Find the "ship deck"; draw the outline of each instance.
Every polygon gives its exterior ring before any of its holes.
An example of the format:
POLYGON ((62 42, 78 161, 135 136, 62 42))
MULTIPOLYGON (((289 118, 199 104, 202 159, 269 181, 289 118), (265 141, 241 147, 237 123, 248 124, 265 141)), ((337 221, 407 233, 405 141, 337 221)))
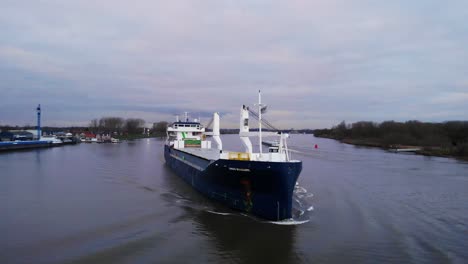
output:
POLYGON ((218 160, 220 157, 220 150, 216 149, 212 149, 194 148, 182 148, 184 149, 179 149, 177 150, 181 151, 200 157, 209 160, 218 160))

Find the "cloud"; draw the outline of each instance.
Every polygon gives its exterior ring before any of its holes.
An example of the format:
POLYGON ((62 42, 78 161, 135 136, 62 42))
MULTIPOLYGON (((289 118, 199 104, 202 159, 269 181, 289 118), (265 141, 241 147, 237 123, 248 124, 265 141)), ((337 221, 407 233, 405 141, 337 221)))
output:
POLYGON ((47 55, 42 54, 37 52, 30 51, 15 47, 5 46, 0 46, 0 57, 4 63, 4 64, 13 66, 26 71, 38 74, 43 74, 52 77, 58 78, 62 78, 66 76, 68 72, 57 64, 60 64, 53 58, 47 55))
POLYGON ((464 105, 468 104, 468 86, 467 88, 467 92, 459 92, 443 93, 431 99, 430 102, 436 104, 464 104, 464 105))
POLYGON ((38 103, 51 110, 46 117, 53 123, 86 123, 92 118, 108 115, 132 115, 154 121, 166 119, 186 110, 204 115, 214 111, 223 112, 223 125, 237 127, 239 105, 255 103, 258 89, 263 90, 264 100, 272 107, 268 119, 278 127, 326 127, 342 121, 401 119, 418 119, 436 121, 467 118, 468 110, 465 101, 468 52, 467 2, 461 1, 442 2, 434 1, 394 1, 390 2, 330 0, 292 1, 140 1, 136 2, 102 0, 69 2, 44 1, 38 2, 8 1, 2 5, 0 43, 0 122, 16 124, 30 123, 28 111, 38 103))

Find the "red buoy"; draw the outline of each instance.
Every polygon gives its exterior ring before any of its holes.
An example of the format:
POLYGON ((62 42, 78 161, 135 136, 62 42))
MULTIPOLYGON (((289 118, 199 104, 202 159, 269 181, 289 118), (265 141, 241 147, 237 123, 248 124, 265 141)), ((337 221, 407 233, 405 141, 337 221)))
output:
POLYGON ((314 147, 316 149, 318 149, 318 145, 316 143, 314 147))

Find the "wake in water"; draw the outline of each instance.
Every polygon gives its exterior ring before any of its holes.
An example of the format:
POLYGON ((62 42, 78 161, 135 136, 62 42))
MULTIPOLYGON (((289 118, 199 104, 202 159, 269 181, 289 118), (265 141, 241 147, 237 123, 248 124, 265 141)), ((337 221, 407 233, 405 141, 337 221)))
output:
POLYGON ((284 219, 286 220, 278 221, 270 221, 266 223, 268 223, 278 225, 300 225, 306 223, 310 221, 310 219, 306 220, 300 220, 288 219, 284 219))
POLYGON ((208 210, 205 211, 212 214, 222 215, 224 216, 233 215, 237 215, 234 213, 223 212, 208 210))
POLYGON ((207 212, 220 214, 224 214, 226 212, 220 212, 213 202, 203 197, 192 197, 188 195, 182 194, 172 191, 170 192, 166 192, 161 194, 161 196, 165 201, 174 206, 180 207, 193 212, 207 212))
POLYGON ((292 220, 302 223, 307 222, 310 220, 310 212, 313 211, 313 207, 311 204, 313 196, 313 194, 308 192, 308 191, 297 182, 294 190, 293 197, 293 216, 292 220))

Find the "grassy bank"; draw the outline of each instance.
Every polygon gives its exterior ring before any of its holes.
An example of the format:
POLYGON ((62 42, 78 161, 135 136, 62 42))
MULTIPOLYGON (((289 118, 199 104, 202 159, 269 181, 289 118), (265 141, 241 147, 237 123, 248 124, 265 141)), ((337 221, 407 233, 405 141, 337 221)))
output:
POLYGON ((371 147, 377 147, 389 150, 411 148, 420 148, 414 153, 430 156, 453 157, 464 159, 468 159, 468 122, 464 121, 456 121, 441 123, 424 123, 417 121, 410 121, 403 123, 391 121, 381 123, 363 122, 359 122, 347 125, 344 122, 330 129, 319 129, 314 132, 315 136, 334 139, 349 144, 371 147))
POLYGON ((318 137, 334 139, 346 144, 349 144, 358 146, 373 147, 380 148, 391 151, 396 149, 413 148, 421 148, 419 150, 411 152, 421 155, 429 156, 448 157, 459 158, 464 160, 468 160, 468 155, 457 155, 457 148, 446 147, 422 146, 412 145, 410 146, 401 144, 391 145, 390 146, 381 142, 377 139, 373 138, 365 139, 364 138, 358 139, 353 139, 349 138, 341 139, 335 138, 331 136, 325 136, 321 135, 316 137, 318 137))

